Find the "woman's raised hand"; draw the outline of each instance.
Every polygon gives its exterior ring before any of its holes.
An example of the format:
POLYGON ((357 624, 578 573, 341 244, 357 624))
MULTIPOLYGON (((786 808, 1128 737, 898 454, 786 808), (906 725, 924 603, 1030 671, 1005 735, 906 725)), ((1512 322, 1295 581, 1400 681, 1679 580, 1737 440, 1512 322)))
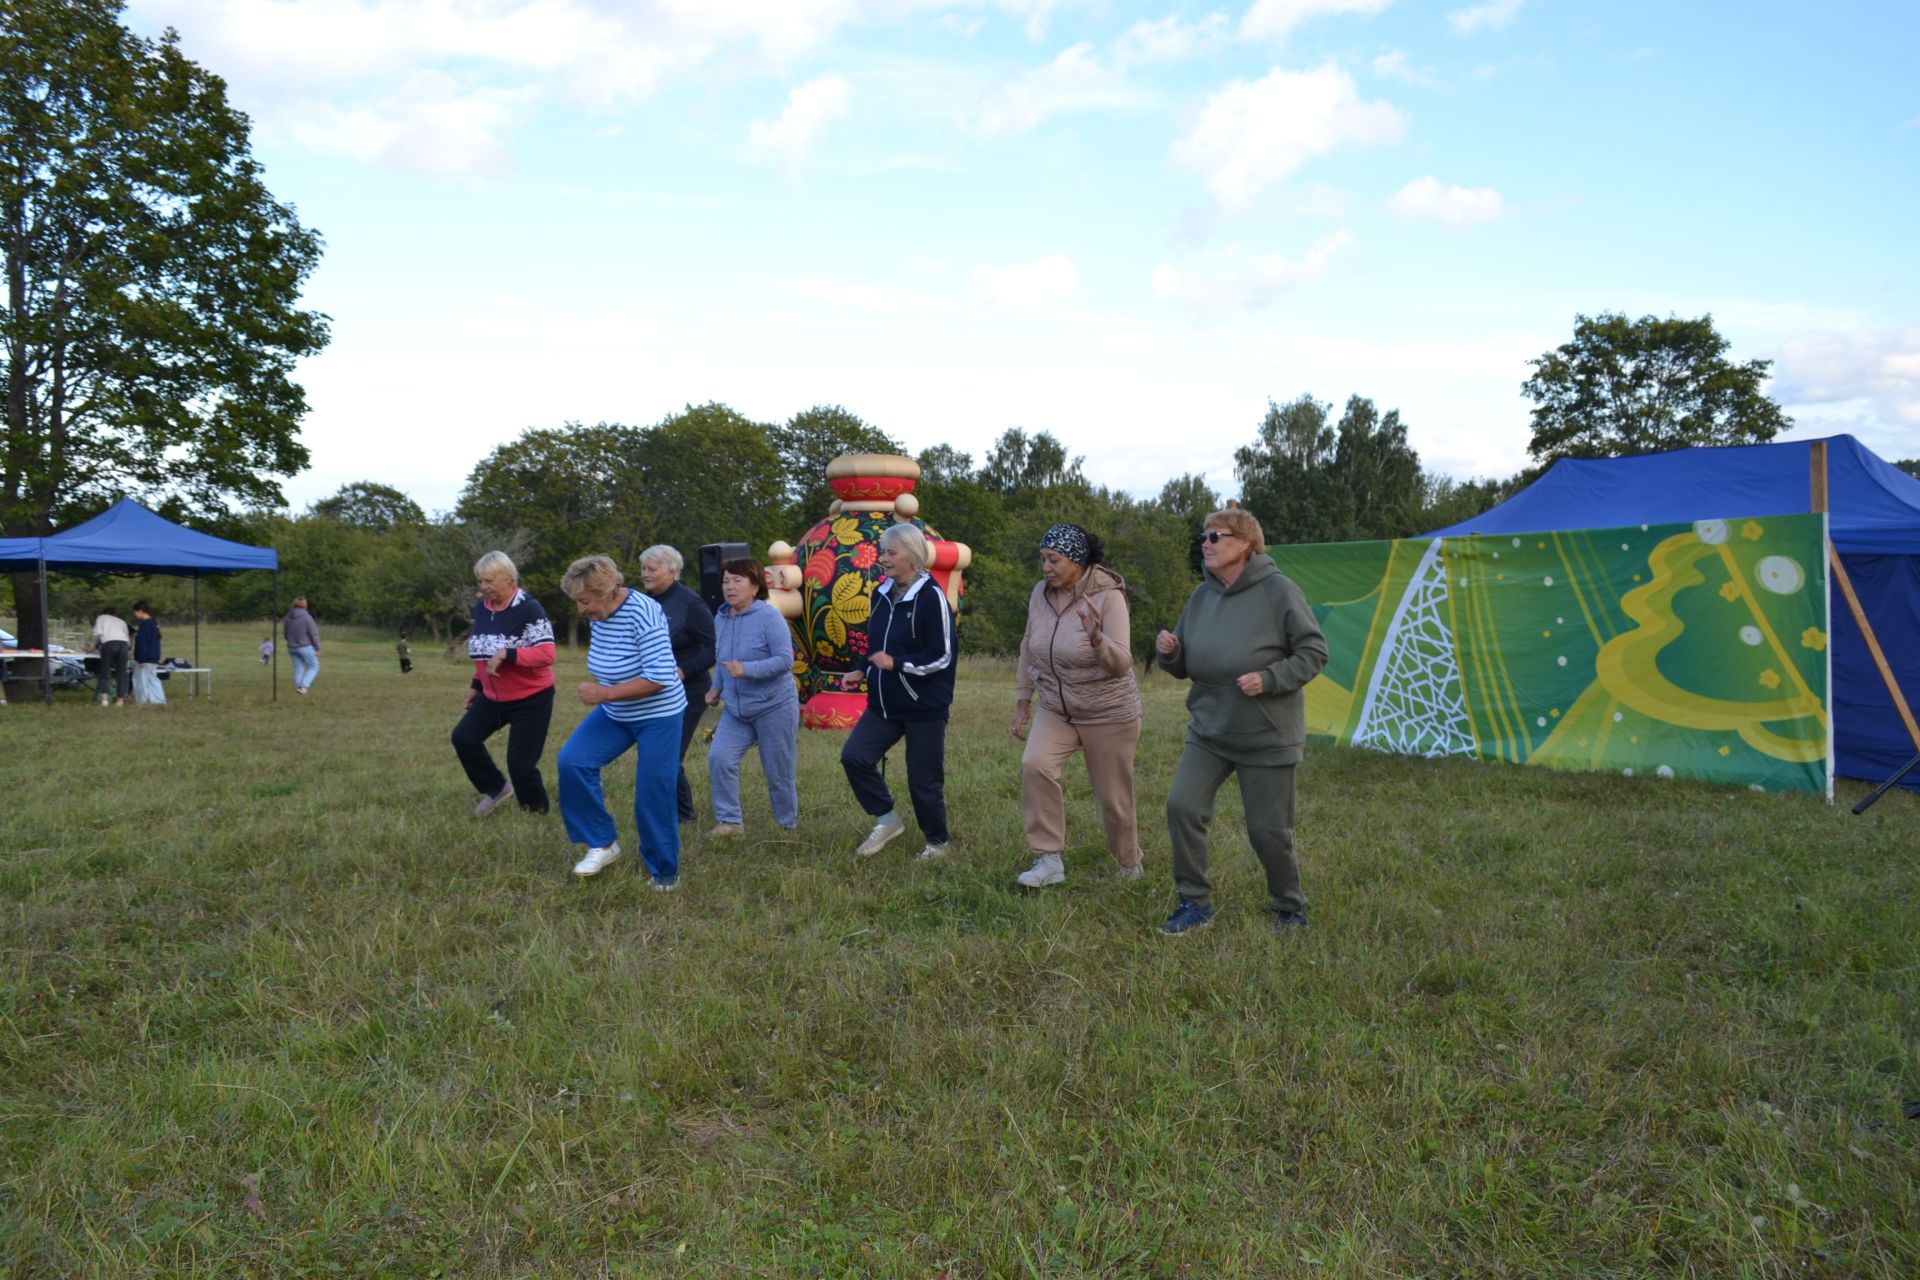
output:
POLYGON ((1163 655, 1170 656, 1180 647, 1179 638, 1169 630, 1162 629, 1156 634, 1155 645, 1158 652, 1163 655))

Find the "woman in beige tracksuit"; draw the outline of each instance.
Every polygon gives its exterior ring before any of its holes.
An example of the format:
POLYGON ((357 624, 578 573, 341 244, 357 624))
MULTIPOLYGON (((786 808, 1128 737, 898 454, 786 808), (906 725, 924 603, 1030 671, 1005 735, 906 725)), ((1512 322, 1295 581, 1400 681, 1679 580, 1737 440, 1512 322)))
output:
POLYGON ((1026 741, 1022 762, 1022 812, 1025 834, 1035 862, 1016 882, 1036 889, 1064 881, 1065 814, 1060 772, 1075 751, 1083 753, 1120 878, 1138 879, 1142 860, 1135 816, 1133 762, 1141 727, 1141 702, 1129 648, 1130 618, 1124 580, 1103 565, 1103 542, 1077 525, 1062 523, 1049 528, 1039 543, 1043 577, 1033 590, 1019 660, 1017 704, 1009 733, 1026 741))

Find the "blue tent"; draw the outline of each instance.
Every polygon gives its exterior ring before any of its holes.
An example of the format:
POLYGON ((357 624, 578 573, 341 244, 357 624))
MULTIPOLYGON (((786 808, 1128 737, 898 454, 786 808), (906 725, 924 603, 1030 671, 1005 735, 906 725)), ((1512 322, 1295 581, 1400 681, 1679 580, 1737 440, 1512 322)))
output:
POLYGON ((259 570, 278 571, 277 551, 226 540, 174 524, 131 499, 123 499, 104 512, 76 526, 49 537, 0 539, 0 571, 39 571, 42 576, 42 607, 44 616, 45 571, 188 575, 195 579, 195 658, 198 662, 198 624, 197 581, 201 576, 259 570))
MULTIPOLYGON (((1623 458, 1558 460, 1537 482, 1489 511, 1426 536, 1506 534, 1810 512, 1815 510, 1815 443, 1824 445, 1829 535, 1909 705, 1920 703, 1920 482, 1887 463, 1849 435, 1818 441, 1682 450, 1623 458)), ((1914 756, 1916 748, 1867 649, 1864 638, 1837 584, 1830 591, 1836 773, 1876 781, 1889 777, 1914 756)), ((1920 776, 1910 775, 1907 787, 1920 789, 1920 776)))

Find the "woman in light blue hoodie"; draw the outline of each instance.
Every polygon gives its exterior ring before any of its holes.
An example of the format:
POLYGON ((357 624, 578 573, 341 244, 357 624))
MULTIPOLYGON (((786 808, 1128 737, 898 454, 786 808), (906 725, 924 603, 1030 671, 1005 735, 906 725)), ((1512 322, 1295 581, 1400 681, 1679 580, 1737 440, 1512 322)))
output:
POLYGON ((792 671, 794 656, 788 623, 769 602, 765 576, 758 562, 745 558, 726 561, 722 574, 723 606, 715 617, 717 662, 713 687, 705 696, 709 705, 724 703, 724 714, 715 729, 708 757, 711 800, 717 821, 709 836, 727 837, 743 835, 739 766, 747 751, 758 745, 774 822, 784 830, 794 830, 798 823, 796 765, 799 701, 792 671))

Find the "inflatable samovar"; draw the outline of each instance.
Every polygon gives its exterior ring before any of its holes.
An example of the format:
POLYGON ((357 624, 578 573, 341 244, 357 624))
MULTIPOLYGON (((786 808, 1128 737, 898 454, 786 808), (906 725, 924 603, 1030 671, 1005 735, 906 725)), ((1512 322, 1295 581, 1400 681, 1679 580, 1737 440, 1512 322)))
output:
POLYGON ((963 572, 971 563, 971 549, 964 544, 944 540, 918 516, 918 500, 913 493, 921 470, 913 459, 896 455, 860 454, 839 456, 825 468, 836 497, 826 516, 806 532, 797 548, 783 541, 770 545, 767 575, 771 601, 788 620, 795 646, 794 674, 802 704, 802 724, 810 728, 850 729, 865 708, 865 681, 854 691, 841 690, 840 677, 865 656, 872 593, 879 580, 878 537, 889 524, 900 522, 915 524, 929 540, 930 572, 957 615, 963 594, 963 572))

